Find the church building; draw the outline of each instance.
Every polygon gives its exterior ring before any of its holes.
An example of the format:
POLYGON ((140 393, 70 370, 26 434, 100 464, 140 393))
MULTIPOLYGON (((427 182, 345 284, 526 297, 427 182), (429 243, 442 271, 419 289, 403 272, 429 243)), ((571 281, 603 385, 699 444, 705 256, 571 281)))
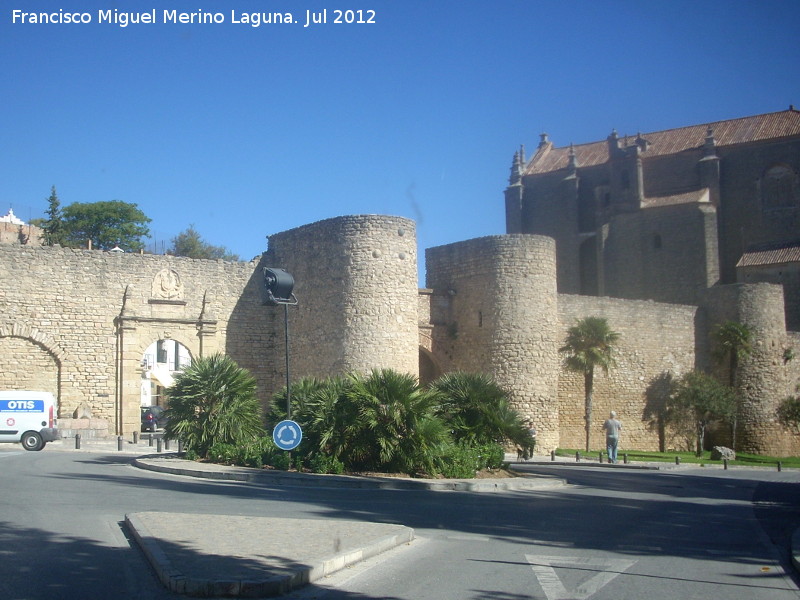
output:
POLYGON ((765 282, 783 284, 788 329, 800 330, 800 111, 790 106, 788 110, 655 132, 624 136, 613 130, 606 140, 556 147, 545 133, 530 160, 522 148, 514 155, 509 186, 505 192, 507 232, 541 234, 556 239, 559 292, 697 305, 704 290, 717 284, 765 282))

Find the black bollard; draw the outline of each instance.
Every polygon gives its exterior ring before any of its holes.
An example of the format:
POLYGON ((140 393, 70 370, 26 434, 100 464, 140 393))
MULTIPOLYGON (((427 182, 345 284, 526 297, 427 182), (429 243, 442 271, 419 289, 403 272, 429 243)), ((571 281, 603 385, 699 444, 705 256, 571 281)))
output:
POLYGON ((122 437, 121 435, 117 437, 117 447, 118 451, 121 451, 123 448, 123 435, 122 437))
POLYGON ((164 438, 164 449, 167 451, 171 450, 170 449, 170 442, 169 438, 164 438))
POLYGON ((555 450, 551 450, 550 457, 551 455, 551 461, 553 462, 555 461, 555 457, 556 455, 555 450))
POLYGON ((162 438, 158 437, 160 438, 157 438, 157 452, 160 453, 162 452, 162 438))
POLYGON ((602 464, 603 462, 603 453, 601 450, 599 453, 599 463, 602 464))
POLYGON ((681 460, 680 456, 676 456, 675 459, 675 463, 676 465, 680 465, 681 464, 681 460))
POLYGON ((724 470, 727 470, 728 468, 728 459, 723 459, 723 466, 724 470))
POLYGON ((576 451, 576 456, 575 454, 576 460, 576 462, 580 462, 581 457, 580 456, 580 452, 578 451, 576 451))
POLYGON ((138 444, 138 440, 139 432, 135 431, 133 433, 133 444, 138 444))
POLYGON ((148 443, 149 447, 152 447, 153 445, 153 434, 149 434, 149 438, 148 443))
POLYGON ((628 464, 629 460, 628 459, 628 454, 624 452, 623 457, 624 464, 628 464))
POLYGON ((178 451, 179 453, 183 453, 184 449, 183 448, 183 442, 184 441, 180 440, 178 442, 178 451))
POLYGON ((777 463, 777 468, 778 472, 781 472, 782 470, 782 463, 783 462, 779 461, 777 463))
POLYGON ((78 451, 81 447, 81 436, 79 433, 75 435, 75 449, 78 449, 78 451))

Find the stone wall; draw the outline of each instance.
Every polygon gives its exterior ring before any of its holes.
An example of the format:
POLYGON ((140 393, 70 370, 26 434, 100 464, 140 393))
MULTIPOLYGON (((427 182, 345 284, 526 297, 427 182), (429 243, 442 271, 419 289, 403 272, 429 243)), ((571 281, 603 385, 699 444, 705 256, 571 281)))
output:
POLYGON ((644 299, 657 299, 663 302, 696 304, 701 290, 717 283, 719 276, 717 249, 717 220, 715 207, 707 203, 693 203, 655 208, 613 216, 606 228, 606 233, 603 245, 604 267, 604 293, 613 297, 644 299))
POLYGON ((386 368, 412 373, 427 382, 443 372, 459 370, 489 373, 510 393, 512 406, 537 426, 540 453, 556 447, 583 447, 583 377, 563 371, 558 354, 569 327, 584 316, 603 316, 621 336, 616 368, 596 376, 592 428, 595 451, 603 446, 601 424, 610 410, 617 410, 624 424, 623 448, 652 449, 678 447, 680 442, 658 427, 667 382, 694 368, 717 368, 711 359, 709 333, 713 324, 737 319, 755 332, 755 352, 741 368, 742 405, 740 426, 742 448, 772 454, 800 453, 800 436, 781 428, 775 419, 776 405, 800 383, 800 359, 791 358, 790 348, 800 353, 800 334, 784 330, 782 288, 770 284, 715 286, 706 292, 697 306, 556 293, 556 248, 552 238, 526 234, 491 236, 427 250, 427 290, 418 290, 414 222, 397 217, 355 216, 327 220, 270 236, 268 251, 257 261, 242 263, 21 245, 0 245, 0 389, 41 389, 58 395, 60 417, 69 418, 79 406, 87 405, 94 419, 105 419, 116 435, 138 430, 143 353, 156 340, 177 340, 195 357, 224 352, 253 373, 264 405, 285 383, 284 308, 264 306, 264 267, 284 268, 295 277, 296 306, 289 306, 291 380, 386 368))
POLYGON ((267 330, 257 286, 251 281, 255 264, 196 260, 166 256, 127 254, 48 247, 0 245, 0 389, 41 389, 55 393, 59 399, 59 416, 68 417, 80 404, 87 403, 94 417, 108 420, 119 434, 139 429, 139 393, 142 375, 141 362, 146 347, 159 339, 174 339, 186 346, 194 357, 225 351, 244 366, 254 369, 263 395, 269 387, 263 373, 272 353, 266 351, 273 338, 267 330))
POLYGON ((537 429, 539 449, 550 449, 558 446, 558 413, 556 400, 557 364, 555 327, 557 318, 555 248, 552 238, 529 235, 508 235, 481 238, 426 250, 427 286, 435 291, 433 351, 448 370, 489 373, 510 393, 512 406, 524 417, 530 417, 537 429))
MULTIPOLYGON (((692 306, 569 295, 558 295, 558 345, 564 342, 568 329, 581 319, 591 316, 605 318, 611 329, 619 333, 618 350, 615 354, 616 365, 606 375, 601 371, 595 373, 591 430, 592 450, 604 449, 602 424, 612 409, 623 423, 621 448, 648 450, 679 447, 683 441, 661 431, 658 417, 663 410, 668 382, 695 368, 697 357, 696 333, 702 318, 697 307, 692 306)), ((566 371, 562 367, 559 371, 558 398, 560 418, 559 445, 568 448, 585 448, 584 414, 584 383, 582 375, 566 371)))
POLYGON ((35 225, 25 224, 22 225, 9 222, 0 222, 0 244, 13 244, 30 245, 34 246, 41 245, 43 236, 42 229, 35 225))
MULTIPOLYGON (((781 456, 798 452, 797 440, 791 436, 777 423, 776 410, 781 400, 791 393, 797 368, 784 359, 786 351, 793 344, 785 329, 783 291, 780 285, 762 284, 734 284, 711 289, 706 292, 705 304, 709 315, 709 333, 716 324, 733 321, 747 325, 753 336, 752 353, 740 363, 738 370, 738 389, 740 396, 737 442, 737 450, 781 456)), ((727 381, 728 374, 724 366, 715 365, 721 381, 727 381)))

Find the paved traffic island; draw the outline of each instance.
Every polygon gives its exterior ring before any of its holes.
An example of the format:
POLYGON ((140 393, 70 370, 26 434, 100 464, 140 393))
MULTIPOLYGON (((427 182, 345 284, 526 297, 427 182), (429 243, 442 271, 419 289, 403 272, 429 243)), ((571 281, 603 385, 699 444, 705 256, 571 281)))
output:
MULTIPOLYGON (((279 595, 414 539, 413 529, 400 525, 329 519, 293 519, 151 512, 126 514, 126 524, 163 583, 173 592, 198 597, 263 597, 279 595)), ((562 478, 536 475, 486 479, 419 479, 383 476, 325 475, 230 466, 185 460, 178 454, 158 454, 135 457, 133 466, 156 472, 218 480, 248 482, 265 485, 331 488, 482 492, 544 489, 567 485, 562 478)))
POLYGON ((173 592, 196 597, 267 597, 280 595, 329 575, 341 569, 400 545, 410 543, 414 538, 413 529, 401 525, 327 519, 300 519, 152 512, 126 514, 126 524, 164 585, 173 592))

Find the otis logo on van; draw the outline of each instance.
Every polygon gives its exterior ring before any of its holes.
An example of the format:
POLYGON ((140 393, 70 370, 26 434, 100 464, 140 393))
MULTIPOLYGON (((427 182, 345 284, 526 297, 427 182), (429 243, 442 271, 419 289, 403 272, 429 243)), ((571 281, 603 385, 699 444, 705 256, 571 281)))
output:
POLYGON ((44 412, 44 400, 0 400, 0 412, 44 412))

